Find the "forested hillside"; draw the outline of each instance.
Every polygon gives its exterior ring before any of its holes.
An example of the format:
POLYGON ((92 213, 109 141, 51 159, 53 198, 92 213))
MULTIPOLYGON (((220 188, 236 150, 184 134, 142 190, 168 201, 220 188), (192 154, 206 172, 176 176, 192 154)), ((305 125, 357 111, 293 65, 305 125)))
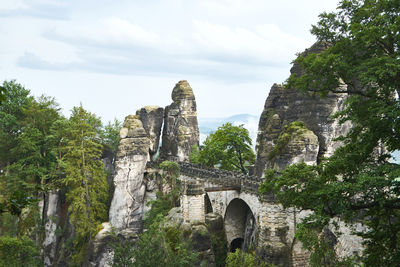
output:
POLYGON ((102 159, 106 157, 112 163, 114 159, 119 140, 120 123, 116 120, 104 126, 99 117, 80 106, 74 107, 69 118, 62 115, 60 107, 54 98, 46 96, 33 97, 28 90, 15 81, 5 81, 2 86, 5 90, 0 109, 0 254, 0 266, 19 266, 24 264, 35 266, 42 261, 39 252, 42 248, 34 244, 45 244, 45 232, 46 222, 57 220, 62 226, 56 233, 58 238, 64 239, 61 259, 79 265, 83 261, 89 242, 100 229, 101 222, 107 220, 112 187, 108 178, 110 174, 104 167, 102 159), (49 194, 55 191, 61 191, 64 218, 47 218, 45 211, 49 194))

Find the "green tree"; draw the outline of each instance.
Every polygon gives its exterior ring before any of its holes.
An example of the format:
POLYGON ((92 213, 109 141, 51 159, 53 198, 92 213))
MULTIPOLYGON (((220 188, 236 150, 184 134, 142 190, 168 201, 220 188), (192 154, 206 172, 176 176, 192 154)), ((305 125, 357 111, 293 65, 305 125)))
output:
POLYGON ((99 118, 88 112, 81 106, 79 107, 74 107, 70 119, 70 131, 68 137, 68 141, 63 159, 65 166, 65 177, 62 181, 67 190, 66 197, 69 204, 69 218, 74 227, 75 235, 73 243, 74 244, 73 255, 73 264, 78 265, 83 261, 86 251, 87 245, 99 229, 100 222, 107 220, 108 185, 103 164, 100 158, 102 154, 102 146, 100 142, 100 137, 101 123, 99 118))
MULTIPOLYGON (((397 266, 400 261, 400 204, 398 178, 400 174, 400 166, 389 161, 390 153, 400 149, 400 104, 399 100, 400 86, 400 2, 395 0, 345 0, 340 2, 337 12, 321 14, 318 24, 312 28, 312 33, 317 36, 320 45, 325 46, 325 50, 319 54, 300 55, 295 62, 301 65, 302 75, 292 74, 288 80, 288 86, 297 88, 306 93, 318 93, 323 96, 329 93, 348 93, 345 109, 335 115, 342 122, 351 121, 353 126, 349 133, 340 139, 344 144, 328 159, 323 161, 317 166, 308 166, 303 163, 288 167, 279 177, 267 172, 265 184, 260 188, 262 193, 273 191, 281 203, 286 207, 292 206, 302 209, 309 209, 315 212, 299 225, 299 230, 296 235, 311 251, 320 251, 317 247, 324 247, 325 238, 319 238, 320 232, 331 222, 333 217, 339 217, 348 222, 360 221, 367 226, 367 231, 358 234, 365 238, 365 249, 362 261, 366 266, 397 266)), ((336 261, 324 262, 326 255, 322 255, 314 262, 314 266, 333 266, 336 261)))
MULTIPOLYGON (((217 166, 222 169, 229 170, 239 171, 245 174, 248 174, 248 168, 255 163, 255 155, 251 147, 252 143, 248 130, 243 127, 243 125, 238 126, 234 126, 230 123, 226 123, 220 126, 216 132, 209 135, 205 141, 198 157, 198 162, 206 166, 213 167, 217 166)), ((192 159, 196 159, 196 157, 192 157, 192 159)))
POLYGON ((4 236, 0 238, 0 266, 3 267, 11 266, 20 267, 28 266, 31 267, 36 267, 43 266, 39 252, 39 248, 35 245, 33 241, 26 237, 18 238, 8 237, 4 236))
POLYGON ((10 233, 14 231, 7 230, 8 226, 18 229, 18 234, 24 234, 25 230, 29 232, 40 225, 37 206, 37 201, 41 198, 57 175, 55 171, 58 164, 54 151, 55 143, 50 134, 52 126, 61 116, 58 105, 53 98, 42 96, 36 99, 31 96, 29 91, 14 81, 2 83, 5 90, 5 99, 0 107, 0 204, 0 213, 10 213, 1 215, 1 219, 9 223, 2 225, 4 231, 10 233), (28 216, 19 216, 24 208, 30 206, 30 210, 25 212, 28 216))
POLYGON ((122 127, 122 123, 116 119, 115 118, 113 123, 110 122, 104 127, 102 135, 102 142, 104 146, 104 150, 108 150, 112 152, 113 156, 113 163, 114 163, 120 139, 120 131, 122 127))

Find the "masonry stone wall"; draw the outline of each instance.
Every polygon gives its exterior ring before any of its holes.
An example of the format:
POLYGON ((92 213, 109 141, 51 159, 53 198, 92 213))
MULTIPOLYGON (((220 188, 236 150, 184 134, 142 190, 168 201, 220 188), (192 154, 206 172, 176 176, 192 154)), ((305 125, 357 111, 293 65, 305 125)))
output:
POLYGON ((185 180, 184 185, 184 189, 183 194, 181 198, 181 208, 183 216, 184 221, 189 223, 200 222, 205 222, 205 199, 204 184, 196 181, 190 180, 185 180))

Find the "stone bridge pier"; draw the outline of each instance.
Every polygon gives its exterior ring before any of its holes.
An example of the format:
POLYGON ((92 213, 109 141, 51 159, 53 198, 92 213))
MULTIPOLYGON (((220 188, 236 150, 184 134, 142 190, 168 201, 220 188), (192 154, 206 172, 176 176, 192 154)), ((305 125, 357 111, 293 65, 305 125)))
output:
POLYGON ((193 223, 199 221, 204 223, 205 221, 206 208, 205 205, 205 190, 204 185, 201 181, 191 180, 185 180, 183 186, 183 193, 181 197, 181 209, 183 216, 184 221, 189 223, 193 223))

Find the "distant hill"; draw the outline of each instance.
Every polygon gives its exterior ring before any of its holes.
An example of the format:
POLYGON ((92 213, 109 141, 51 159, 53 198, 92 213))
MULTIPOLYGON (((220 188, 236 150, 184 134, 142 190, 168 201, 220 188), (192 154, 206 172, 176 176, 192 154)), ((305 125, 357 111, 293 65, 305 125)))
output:
POLYGON ((207 136, 211 133, 215 132, 219 126, 222 126, 222 124, 229 122, 235 125, 239 125, 243 124, 245 128, 249 131, 250 136, 253 141, 253 149, 255 146, 257 136, 258 126, 259 117, 254 115, 248 114, 238 114, 229 117, 221 118, 198 118, 199 127, 200 135, 200 143, 203 143, 207 136))

